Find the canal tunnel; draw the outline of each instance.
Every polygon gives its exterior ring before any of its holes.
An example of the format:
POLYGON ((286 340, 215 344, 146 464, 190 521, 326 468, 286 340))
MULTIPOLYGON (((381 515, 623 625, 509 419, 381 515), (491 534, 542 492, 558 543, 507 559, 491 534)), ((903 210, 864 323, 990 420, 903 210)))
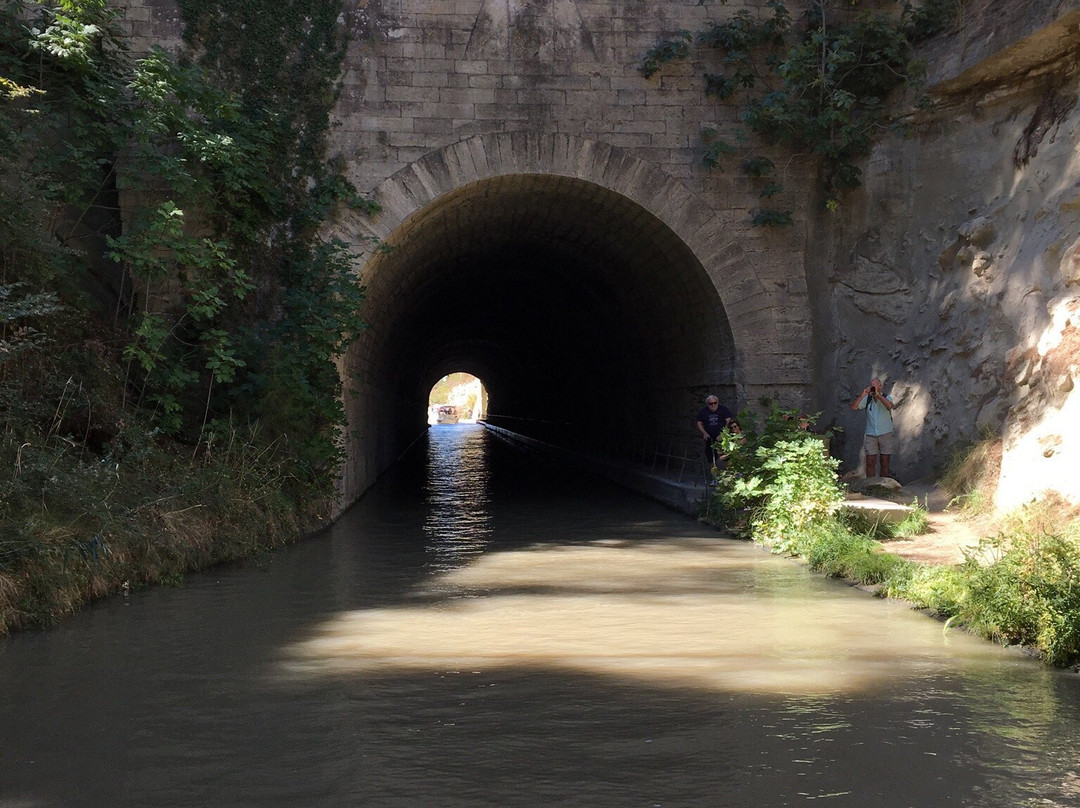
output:
POLYGON ((661 220, 627 197, 597 184, 575 178, 538 174, 517 174, 473 181, 430 202, 396 227, 368 268, 366 313, 369 326, 347 357, 347 401, 354 440, 363 450, 349 452, 355 461, 387 465, 426 428, 427 396, 433 384, 448 372, 465 371, 482 378, 489 395, 489 421, 515 431, 577 448, 620 454, 649 447, 693 444, 692 418, 706 390, 715 390, 735 405, 736 353, 725 311, 711 280, 689 247, 661 220))

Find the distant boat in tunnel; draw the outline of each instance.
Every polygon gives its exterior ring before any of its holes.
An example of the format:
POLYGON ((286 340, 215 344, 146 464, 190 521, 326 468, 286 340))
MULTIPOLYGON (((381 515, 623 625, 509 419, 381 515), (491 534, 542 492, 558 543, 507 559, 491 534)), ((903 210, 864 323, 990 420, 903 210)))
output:
POLYGON ((438 407, 436 423, 441 424, 455 424, 459 422, 460 418, 456 405, 442 405, 438 407))

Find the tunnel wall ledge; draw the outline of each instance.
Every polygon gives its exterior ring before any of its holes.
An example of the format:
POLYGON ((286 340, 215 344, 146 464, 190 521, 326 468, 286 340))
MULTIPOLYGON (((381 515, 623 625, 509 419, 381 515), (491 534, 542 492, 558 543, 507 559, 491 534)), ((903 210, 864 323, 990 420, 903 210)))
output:
POLYGON ((707 490, 704 484, 682 483, 653 474, 625 463, 577 452, 543 442, 489 423, 481 422, 485 428, 502 439, 514 444, 555 457, 570 463, 575 467, 612 481, 621 486, 642 494, 678 512, 696 517, 700 512, 707 490))

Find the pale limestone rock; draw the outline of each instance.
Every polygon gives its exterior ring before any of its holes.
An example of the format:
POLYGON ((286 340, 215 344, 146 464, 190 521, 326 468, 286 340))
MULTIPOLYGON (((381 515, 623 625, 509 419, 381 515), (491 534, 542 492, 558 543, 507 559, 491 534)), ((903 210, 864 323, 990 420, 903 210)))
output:
POLYGON ((1037 348, 1040 355, 1045 357, 1047 353, 1057 347, 1061 342, 1065 328, 1071 324, 1080 326, 1080 319, 1077 315, 1080 311, 1080 296, 1066 295, 1054 299, 1047 304, 1047 310, 1051 318, 1051 324, 1044 332, 1038 343, 1037 348))
POLYGON ((1077 429, 1080 419, 1080 396, 1075 392, 1074 376, 1080 357, 1067 353, 1071 349, 1064 342, 1067 333, 1073 336, 1080 325, 1080 297, 1066 295, 1051 301, 1047 306, 1051 321, 1038 340, 1037 349, 1042 362, 1028 379, 1031 387, 1042 385, 1041 392, 1024 400, 1014 409, 1006 435, 1001 471, 995 505, 1000 510, 1009 510, 1027 502, 1045 491, 1054 490, 1070 502, 1080 503, 1080 476, 1076 469, 1076 455, 1080 449, 1080 434, 1077 429))
POLYGON ((959 235, 969 243, 980 249, 984 249, 994 241, 996 234, 994 226, 991 220, 983 215, 966 223, 959 228, 959 235))
POLYGON ((1021 432, 1005 444, 995 506, 1000 511, 1008 511, 1036 498, 1044 491, 1054 490, 1070 502, 1080 503, 1080 476, 1077 472, 1077 451, 1080 447, 1075 426, 1080 420, 1080 396, 1070 394, 1059 409, 1044 408, 1038 421, 1029 430, 1021 432))
POLYGON ((902 486, 898 481, 890 477, 875 476, 867 478, 855 478, 848 481, 849 490, 856 493, 865 494, 868 490, 875 487, 892 491, 900 490, 902 486))
POLYGON ((1070 286, 1080 284, 1080 239, 1079 237, 1065 253, 1060 262, 1060 270, 1062 278, 1066 286, 1070 286))

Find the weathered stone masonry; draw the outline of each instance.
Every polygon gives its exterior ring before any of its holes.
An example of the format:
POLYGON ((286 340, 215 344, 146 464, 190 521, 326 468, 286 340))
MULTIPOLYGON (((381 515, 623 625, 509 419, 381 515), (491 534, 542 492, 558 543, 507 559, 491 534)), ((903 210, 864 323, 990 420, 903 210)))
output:
POLYGON ((396 249, 365 266, 371 327, 346 358, 345 370, 354 380, 352 457, 365 459, 347 470, 346 497, 360 491, 419 427, 425 389, 445 371, 479 372, 492 391, 492 413, 511 417, 523 429, 552 415, 606 428, 614 389, 628 410, 619 434, 691 437, 688 421, 706 390, 718 390, 734 407, 774 393, 801 404, 810 399, 809 328, 801 232, 767 233, 748 225, 757 194, 738 176, 703 169, 700 130, 715 121, 719 109, 704 97, 700 65, 675 65, 648 82, 636 70, 648 48, 676 31, 700 27, 714 10, 691 1, 676 3, 617 3, 573 0, 521 3, 499 0, 461 2, 382 2, 354 8, 349 20, 355 32, 338 118, 337 146, 348 159, 352 180, 384 206, 381 214, 344 223, 340 232, 355 241, 373 235, 396 249), (502 328, 498 311, 516 306, 515 328, 502 328), (575 412, 561 411, 567 391, 573 391, 575 412), (528 276, 504 288, 501 279, 517 272, 528 276), (468 283, 468 295, 453 286, 468 283))
MULTIPOLYGON (((1075 330, 1076 233, 1080 231, 1076 108, 1080 0, 970 0, 959 29, 941 38, 925 54, 938 111, 910 115, 911 137, 883 140, 865 167, 865 188, 845 199, 840 214, 824 214, 810 199, 788 198, 798 224, 783 230, 750 227, 758 190, 737 172, 702 168, 701 128, 732 123, 733 110, 704 97, 701 62, 668 65, 648 82, 635 69, 651 45, 745 7, 763 13, 764 2, 553 0, 357 0, 342 17, 352 34, 333 143, 357 187, 381 202, 382 213, 341 222, 336 233, 361 244, 372 235, 394 248, 388 255, 369 251, 363 268, 371 328, 341 361, 349 386, 349 464, 342 482, 342 503, 358 496, 421 430, 426 389, 445 372, 465 369, 481 375, 491 392, 491 411, 527 429, 544 421, 569 422, 602 441, 683 436, 704 391, 715 390, 737 408, 774 393, 846 430, 838 445, 850 467, 857 466, 861 422, 845 404, 871 373, 883 374, 899 399, 900 454, 892 468, 905 479, 928 473, 951 444, 983 427, 1004 435, 1014 494, 1058 486, 1076 446, 1073 385, 1077 361, 1064 353, 1075 330), (1043 465, 1010 466, 1010 447, 1043 465)), ((134 46, 180 44, 179 16, 169 0, 135 0, 127 5, 134 46)), ((788 187, 814 188, 811 168, 775 154, 788 187)))

